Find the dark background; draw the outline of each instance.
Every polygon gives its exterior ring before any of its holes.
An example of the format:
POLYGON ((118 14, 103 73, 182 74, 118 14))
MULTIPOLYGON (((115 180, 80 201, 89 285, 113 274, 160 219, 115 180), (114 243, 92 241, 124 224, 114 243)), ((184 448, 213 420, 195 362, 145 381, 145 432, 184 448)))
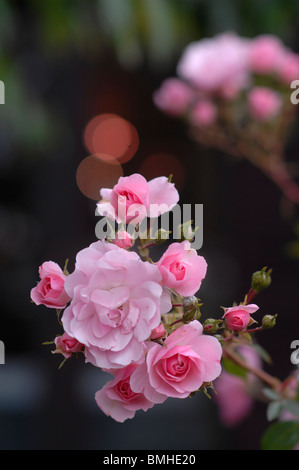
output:
MULTIPOLYGON (((266 265, 273 268, 273 285, 259 296, 260 315, 279 314, 276 329, 261 334, 260 341, 273 357, 273 365, 265 369, 282 379, 291 371, 290 343, 299 336, 298 288, 299 284, 296 231, 297 208, 292 208, 287 218, 280 192, 265 176, 247 162, 196 145, 189 137, 183 124, 162 114, 153 104, 152 95, 163 79, 174 74, 177 61, 188 42, 229 30, 250 37, 264 33, 276 34, 294 51, 299 52, 299 6, 297 1, 152 0, 50 1, 8 1, 0 0, 0 78, 5 84, 5 105, 0 106, 0 237, 1 339, 5 344, 6 364, 0 366, 0 449, 257 449, 267 424, 264 404, 256 404, 250 416, 235 429, 227 430, 220 424, 216 405, 200 394, 193 398, 180 401, 171 399, 147 412, 139 412, 134 419, 120 424, 105 416, 96 406, 93 395, 108 380, 105 374, 79 359, 71 359, 59 371, 60 358, 51 354, 51 347, 41 345, 45 341, 52 340, 59 331, 55 311, 30 303, 30 291, 38 279, 38 267, 44 260, 52 260, 63 266, 66 257, 72 270, 77 252, 95 240, 95 203, 84 196, 76 186, 76 169, 87 154, 82 137, 85 126, 93 116, 106 112, 115 113, 131 122, 138 131, 140 143, 138 151, 131 161, 123 165, 124 175, 141 171, 143 161, 154 152, 165 152, 174 156, 184 169, 185 178, 180 188, 180 203, 204 204, 204 241, 201 253, 208 260, 209 270, 201 291, 204 317, 221 316, 220 305, 228 306, 242 300, 250 285, 251 274, 266 265)), ((286 150, 286 158, 291 162, 298 160, 298 141, 295 130, 286 150)))

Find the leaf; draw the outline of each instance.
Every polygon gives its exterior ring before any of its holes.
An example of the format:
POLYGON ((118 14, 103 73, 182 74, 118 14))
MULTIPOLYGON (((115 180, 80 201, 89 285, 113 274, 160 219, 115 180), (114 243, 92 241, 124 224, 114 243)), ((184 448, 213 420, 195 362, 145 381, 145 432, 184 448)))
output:
POLYGON ((285 400, 281 402, 283 403, 282 404, 285 409, 295 416, 299 416, 299 403, 295 401, 291 400, 285 400))
POLYGON ((261 445, 261 450, 292 450, 299 441, 299 422, 295 421, 287 421, 283 422, 277 422, 269 427, 262 438, 261 445))
POLYGON ((278 418, 283 408, 283 406, 281 402, 279 401, 274 401, 270 403, 267 408, 267 417, 268 421, 272 421, 278 418))
POLYGON ((222 363, 225 370, 230 374, 238 376, 245 379, 247 375, 247 371, 242 367, 236 364, 229 359, 227 358, 223 358, 222 363))
POLYGON ((277 401, 275 400, 279 400, 279 396, 277 392, 270 388, 266 388, 262 390, 262 391, 265 396, 272 401, 272 400, 277 401))

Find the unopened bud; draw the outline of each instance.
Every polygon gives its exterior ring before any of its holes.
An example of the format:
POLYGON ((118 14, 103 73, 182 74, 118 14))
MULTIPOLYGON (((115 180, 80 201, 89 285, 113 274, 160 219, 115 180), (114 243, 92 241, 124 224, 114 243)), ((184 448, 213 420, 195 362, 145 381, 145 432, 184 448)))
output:
POLYGON ((271 278, 272 268, 267 271, 267 267, 265 267, 261 270, 256 272, 252 275, 252 279, 251 288, 257 292, 259 292, 266 288, 270 285, 272 280, 271 278))
POLYGON ((162 323, 159 326, 152 330, 150 337, 150 339, 155 340, 155 339, 159 339, 166 336, 167 334, 167 333, 162 323))
POLYGON ((210 318, 206 320, 205 321, 203 324, 204 332, 206 333, 213 334, 217 332, 222 326, 224 321, 211 318, 210 318))
POLYGON ((171 231, 168 231, 162 228, 158 230, 155 235, 155 243, 158 244, 162 243, 169 239, 169 235, 171 234, 171 231))
POLYGON ((132 247, 133 245, 133 239, 131 235, 127 232, 124 230, 119 230, 115 235, 115 237, 113 241, 113 243, 119 247, 124 249, 128 249, 132 247))
POLYGON ((269 329, 273 328, 276 324, 276 319, 277 315, 265 315, 262 320, 262 329, 269 329))
POLYGON ((194 229, 193 230, 192 224, 192 220, 191 220, 179 225, 178 230, 178 238, 182 241, 186 240, 191 241, 194 239, 195 233, 197 229, 198 231, 198 227, 197 227, 194 229))
POLYGON ((184 299, 183 304, 183 311, 184 309, 183 317, 183 321, 186 322, 192 321, 192 320, 201 318, 200 317, 200 313, 199 309, 200 305, 199 301, 195 296, 191 296, 184 299))

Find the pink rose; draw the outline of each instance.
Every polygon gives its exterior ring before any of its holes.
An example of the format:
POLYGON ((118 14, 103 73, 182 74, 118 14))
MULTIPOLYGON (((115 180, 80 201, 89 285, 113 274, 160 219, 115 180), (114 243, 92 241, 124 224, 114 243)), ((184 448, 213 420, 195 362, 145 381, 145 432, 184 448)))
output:
POLYGON ((159 89, 154 93, 153 98, 155 105, 161 110, 169 114, 176 116, 180 116, 186 112, 193 98, 194 94, 193 90, 187 84, 180 80, 176 78, 169 78, 164 81, 159 89))
POLYGON ((54 341, 56 346, 56 350, 51 352, 54 354, 55 353, 61 353, 65 358, 69 358, 72 354, 78 352, 83 349, 83 345, 74 338, 70 336, 66 333, 62 333, 64 334, 56 337, 54 341))
POLYGON ((157 177, 148 182, 141 174, 134 174, 127 177, 121 177, 113 189, 103 188, 100 192, 102 200, 98 202, 97 207, 99 214, 114 219, 118 222, 139 223, 146 217, 156 217, 172 209, 177 203, 179 199, 179 195, 173 183, 170 183, 166 177, 157 177))
POLYGON ((185 398, 201 387, 204 382, 211 382, 217 378, 220 374, 221 370, 220 359, 221 361, 222 349, 220 343, 214 337, 202 334, 204 328, 196 319, 188 324, 181 327, 170 334, 166 339, 163 346, 158 344, 151 343, 148 348, 148 352, 146 356, 146 362, 140 365, 132 375, 131 380, 131 389, 137 393, 143 393, 147 399, 155 403, 162 403, 168 397, 181 398, 185 398))
POLYGON ((242 89, 247 84, 249 76, 249 41, 231 33, 224 33, 213 38, 203 39, 192 43, 187 46, 178 64, 177 70, 178 76, 189 82, 200 91, 217 94, 228 85, 238 90, 242 89))
POLYGON ((40 282, 31 291, 30 295, 33 302, 37 305, 42 304, 49 308, 62 309, 66 306, 70 299, 64 288, 65 281, 67 277, 56 262, 49 261, 43 263, 39 268, 40 282))
POLYGON ((111 243, 100 240, 92 244, 78 253, 74 272, 68 276, 65 285, 65 289, 72 298, 72 302, 63 313, 62 322, 65 331, 85 346, 85 353, 86 361, 103 368, 112 369, 123 367, 131 363, 140 360, 144 352, 144 341, 148 339, 153 329, 161 323, 161 314, 168 312, 171 308, 170 295, 162 289, 160 272, 156 265, 147 262, 143 262, 137 253, 122 249, 111 243))
POLYGON ((224 318, 228 328, 234 331, 240 331, 246 328, 249 324, 251 319, 250 314, 251 314, 258 310, 258 306, 254 304, 250 304, 248 305, 241 305, 229 308, 226 311, 222 318, 224 318))
POLYGON ((278 77, 287 85, 289 86, 292 81, 299 79, 299 55, 291 52, 287 52, 282 58, 279 64, 278 64, 276 72, 278 77))
MULTIPOLYGON (((252 395, 253 390, 257 379, 250 373, 244 378, 230 374, 225 371, 223 371, 220 378, 213 384, 217 393, 215 396, 215 400, 219 408, 219 412, 221 421, 225 426, 230 427, 236 426, 246 418, 253 408, 254 401, 252 395)), ((261 360, 254 348, 247 346, 242 346, 238 351, 250 366, 257 368, 261 368, 261 360)))
POLYGON ((201 100, 193 107, 190 113, 189 119, 191 123, 196 126, 203 127, 209 126, 215 123, 217 116, 217 109, 213 102, 209 100, 201 100))
POLYGON ((197 292, 200 287, 202 281, 205 277, 207 269, 207 263, 205 259, 197 254, 196 250, 190 248, 190 242, 186 240, 180 243, 172 243, 165 252, 157 263, 157 265, 162 275, 163 283, 166 287, 175 289, 177 293, 185 297, 192 296, 197 292))
POLYGON ((260 35, 251 41, 250 48, 250 53, 249 51, 251 69, 255 72, 264 74, 274 72, 285 52, 285 49, 282 43, 278 37, 270 35, 260 35))
POLYGON ((248 102, 250 111, 252 116, 256 119, 260 121, 266 121, 274 118, 279 112, 281 108, 282 104, 282 98, 280 94, 269 88, 263 87, 254 87, 248 94, 248 102))
POLYGON ((113 241, 113 243, 119 247, 124 249, 128 249, 132 247, 133 245, 133 240, 130 234, 124 230, 119 230, 116 234, 115 238, 113 241))
POLYGON ((136 393, 132 391, 130 384, 130 379, 132 374, 138 366, 133 364, 123 368, 115 371, 114 379, 110 381, 100 390, 95 395, 95 399, 98 406, 107 416, 111 416, 116 422, 123 422, 127 419, 134 417, 137 410, 141 410, 146 411, 155 405, 144 397, 143 393, 136 393))

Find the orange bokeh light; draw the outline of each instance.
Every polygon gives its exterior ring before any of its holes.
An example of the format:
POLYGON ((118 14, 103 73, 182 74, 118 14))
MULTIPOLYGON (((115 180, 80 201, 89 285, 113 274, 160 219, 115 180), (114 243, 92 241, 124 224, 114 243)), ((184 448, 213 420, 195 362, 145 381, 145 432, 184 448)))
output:
POLYGON ((93 154, 101 154, 110 155, 121 163, 127 163, 135 154, 139 146, 139 139, 137 131, 131 123, 115 114, 109 113, 105 113, 94 117, 86 126, 83 137, 85 145, 89 152, 93 154))
POLYGON ((119 177, 123 176, 123 170, 121 165, 117 160, 106 154, 94 154, 84 158, 77 168, 76 177, 77 184, 81 192, 88 198, 98 201, 100 200, 100 188, 112 188, 118 181, 119 177))

